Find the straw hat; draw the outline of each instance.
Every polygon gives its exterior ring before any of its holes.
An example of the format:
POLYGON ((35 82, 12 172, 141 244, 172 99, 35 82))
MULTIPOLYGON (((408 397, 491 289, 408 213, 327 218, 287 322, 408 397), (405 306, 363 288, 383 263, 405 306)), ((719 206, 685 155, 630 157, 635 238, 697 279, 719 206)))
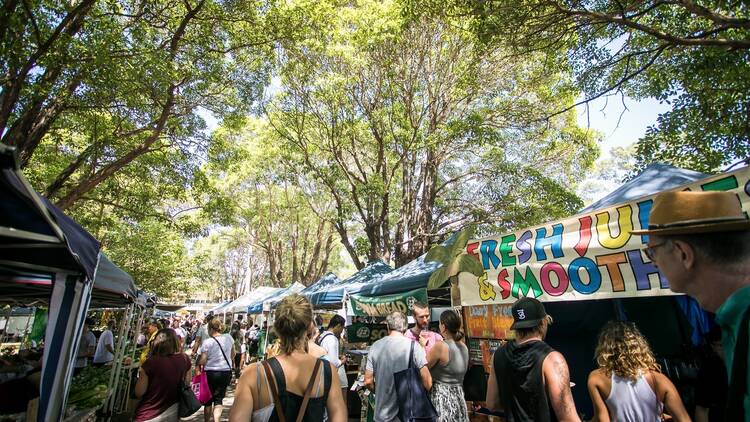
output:
POLYGON ((750 218, 742 211, 740 202, 736 194, 729 192, 711 191, 705 192, 671 191, 659 194, 655 196, 649 219, 649 226, 647 230, 632 230, 631 234, 644 234, 669 235, 721 232, 750 230, 750 218))

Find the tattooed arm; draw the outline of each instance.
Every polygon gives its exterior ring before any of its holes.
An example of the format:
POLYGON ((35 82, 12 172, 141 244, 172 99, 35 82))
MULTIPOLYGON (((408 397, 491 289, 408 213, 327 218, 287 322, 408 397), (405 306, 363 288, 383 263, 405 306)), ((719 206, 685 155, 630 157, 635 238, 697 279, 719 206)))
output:
POLYGON ((557 417, 560 422, 580 422, 580 418, 577 414, 570 387, 570 377, 567 364, 563 356, 558 352, 551 352, 545 359, 543 365, 543 373, 545 385, 549 401, 557 417))

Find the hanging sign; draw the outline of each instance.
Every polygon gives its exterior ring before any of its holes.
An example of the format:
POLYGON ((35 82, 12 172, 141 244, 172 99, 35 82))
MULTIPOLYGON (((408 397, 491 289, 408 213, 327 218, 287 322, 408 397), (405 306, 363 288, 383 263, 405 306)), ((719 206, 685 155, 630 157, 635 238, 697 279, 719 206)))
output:
POLYGON ((466 333, 471 338, 509 339, 514 337, 514 333, 510 328, 513 322, 513 318, 511 312, 512 305, 508 304, 500 305, 484 305, 467 307, 463 308, 466 333))
POLYGON ((357 295, 355 294, 350 296, 351 308, 355 316, 386 316, 394 311, 398 311, 407 315, 411 313, 412 307, 415 302, 427 303, 427 294, 426 289, 418 289, 407 292, 395 294, 371 297, 357 295))
MULTIPOLYGON (((465 252, 478 259, 486 271, 480 278, 467 273, 459 273, 459 285, 462 305, 511 304, 520 297, 529 296, 544 301, 558 301, 672 295, 666 279, 644 253, 648 235, 632 235, 630 231, 648 227, 648 219, 654 195, 535 227, 499 236, 468 241, 465 252)), ((750 168, 746 167, 738 170, 701 180, 675 189, 697 191, 720 190, 736 192, 746 213, 750 211, 750 168)))
POLYGON ((388 335, 388 332, 386 324, 371 324, 358 322, 346 327, 347 333, 347 343, 366 343, 371 344, 383 337, 388 335))

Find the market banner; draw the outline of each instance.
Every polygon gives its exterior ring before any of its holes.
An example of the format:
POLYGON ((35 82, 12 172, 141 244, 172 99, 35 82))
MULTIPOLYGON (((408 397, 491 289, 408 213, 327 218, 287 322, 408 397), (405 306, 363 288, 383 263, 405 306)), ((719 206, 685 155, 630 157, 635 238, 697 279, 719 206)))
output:
POLYGON ((417 302, 427 303, 427 290, 423 288, 402 293, 372 297, 357 295, 355 294, 350 296, 351 308, 355 316, 386 316, 395 311, 399 311, 407 315, 411 312, 413 304, 417 302))
POLYGON ((388 335, 387 324, 376 324, 360 323, 358 322, 346 327, 347 333, 347 343, 366 343, 371 344, 383 337, 388 335))
MULTIPOLYGON (((486 272, 480 278, 467 273, 461 273, 458 278, 462 305, 510 304, 524 296, 535 297, 542 301, 562 301, 671 295, 667 281, 644 253, 648 235, 632 235, 630 231, 647 227, 654 194, 632 201, 515 232, 482 239, 469 240, 465 251, 480 261, 486 272)), ((750 211, 750 168, 744 168, 708 178, 674 189, 698 191, 720 190, 736 192, 746 213, 750 211)))

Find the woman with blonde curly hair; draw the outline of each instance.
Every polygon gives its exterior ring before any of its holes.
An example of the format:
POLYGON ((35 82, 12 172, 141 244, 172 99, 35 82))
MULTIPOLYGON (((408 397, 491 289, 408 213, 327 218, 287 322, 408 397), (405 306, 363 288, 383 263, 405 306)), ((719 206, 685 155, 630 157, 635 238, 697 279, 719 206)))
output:
POLYGON ((588 379, 588 388, 594 408, 594 417, 592 421, 634 422, 661 421, 665 409, 675 422, 690 421, 690 418, 673 383, 662 374, 647 341, 634 324, 617 321, 609 321, 603 328, 599 336, 595 357, 599 368, 591 372, 588 379))
POLYGON ((229 418, 230 422, 275 422, 279 420, 313 422, 323 421, 326 411, 330 422, 346 422, 347 416, 338 377, 332 375, 335 370, 331 363, 310 354, 308 350, 308 335, 313 319, 312 307, 309 301, 301 295, 293 294, 283 299, 276 308, 273 329, 279 340, 279 354, 271 359, 251 365, 243 372, 237 385, 236 396, 229 418))

